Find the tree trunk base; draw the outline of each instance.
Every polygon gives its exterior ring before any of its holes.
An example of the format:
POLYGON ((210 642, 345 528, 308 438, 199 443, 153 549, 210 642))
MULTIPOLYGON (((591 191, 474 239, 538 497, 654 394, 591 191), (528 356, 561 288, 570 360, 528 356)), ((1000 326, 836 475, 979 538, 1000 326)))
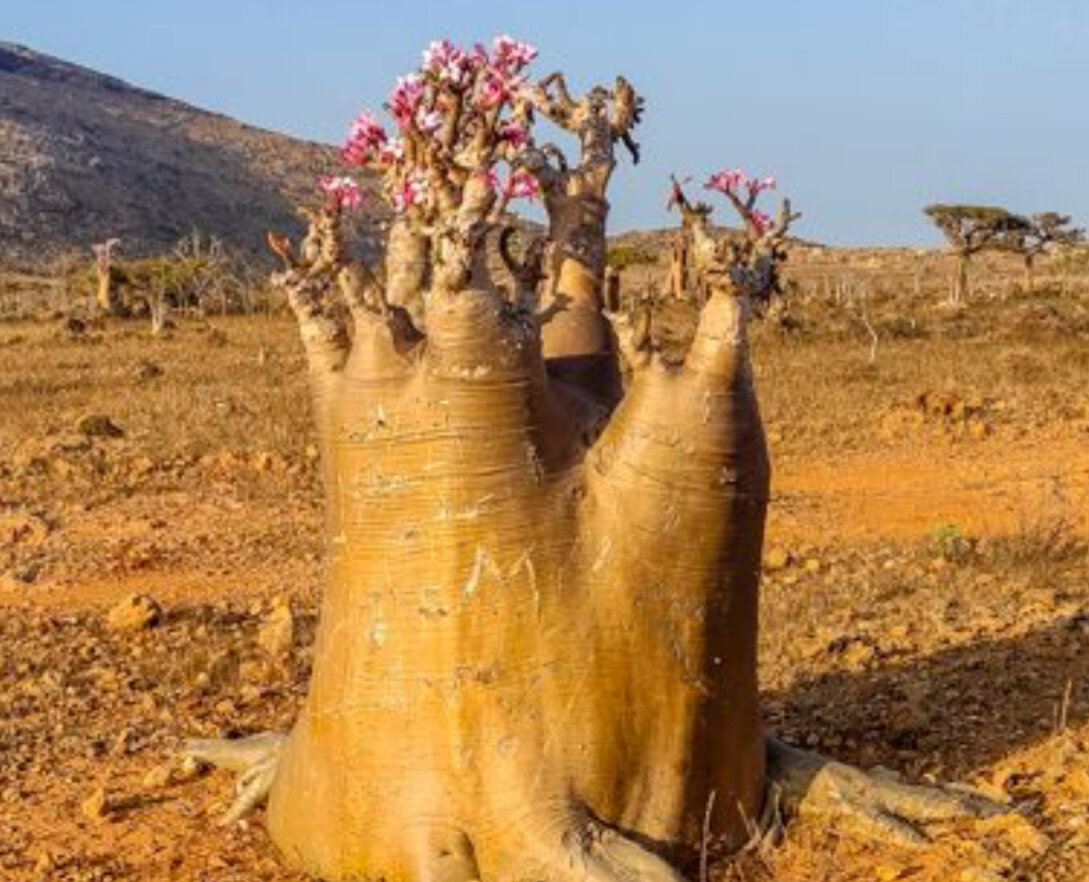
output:
MULTIPOLYGON (((967 818, 984 818, 1008 813, 1012 810, 981 795, 947 785, 914 785, 862 770, 770 738, 767 742, 768 795, 763 815, 753 823, 753 838, 743 851, 777 841, 782 831, 781 809, 791 815, 822 819, 843 833, 898 847, 917 848, 930 843, 927 824, 967 818)), ((650 882, 683 882, 684 877, 664 859, 596 818, 589 817, 559 839, 563 853, 548 863, 570 866, 572 876, 592 882, 630 882, 633 878, 650 882)), ((240 739, 186 741, 182 755, 205 765, 237 772, 236 799, 219 823, 229 827, 266 803, 288 735, 264 733, 240 739)), ((436 844, 424 876, 435 882, 480 882, 472 842, 462 833, 456 831, 436 844)))

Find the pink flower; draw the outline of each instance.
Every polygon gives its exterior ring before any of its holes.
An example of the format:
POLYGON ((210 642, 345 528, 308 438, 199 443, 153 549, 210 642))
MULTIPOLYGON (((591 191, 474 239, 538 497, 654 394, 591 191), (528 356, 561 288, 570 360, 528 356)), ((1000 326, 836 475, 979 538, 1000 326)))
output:
POLYGON ((485 179, 487 185, 491 191, 496 192, 500 189, 500 181, 498 175, 493 168, 482 173, 485 179))
POLYGON ((776 189, 776 178, 771 175, 759 178, 749 178, 742 169, 725 169, 712 175, 705 185, 705 189, 711 189, 727 194, 737 195, 743 187, 747 191, 750 198, 755 198, 763 191, 776 189))
POLYGON ((727 194, 736 194, 738 189, 743 186, 747 186, 750 182, 742 169, 725 169, 712 175, 705 184, 705 189, 715 190, 727 194))
POLYGON ((393 197, 394 207, 399 213, 416 206, 425 206, 429 204, 431 197, 429 184, 422 170, 417 169, 410 173, 399 190, 393 197))
POLYGON ((392 165, 404 157, 404 142, 402 138, 398 137, 389 139, 379 149, 377 158, 379 163, 383 165, 392 165))
POLYGON ((370 161, 376 150, 380 150, 386 142, 388 137, 383 127, 369 111, 363 111, 350 127, 347 141, 342 152, 343 159, 350 165, 362 166, 370 161))
POLYGON ((752 222, 762 236, 770 229, 773 223, 773 219, 768 215, 755 209, 750 216, 752 222))
POLYGON ((389 110, 403 128, 411 124, 418 110, 426 88, 419 74, 409 74, 398 79, 394 88, 389 97, 389 110))
POLYGON ((537 179, 527 172, 520 170, 513 173, 507 183, 504 191, 507 199, 528 198, 533 199, 537 198, 540 192, 540 185, 537 179))
POLYGON ((776 177, 768 175, 762 178, 752 180, 747 183, 750 193, 758 194, 765 190, 774 190, 776 187, 776 177))
POLYGON ((447 38, 439 41, 433 41, 423 53, 423 71, 441 82, 461 86, 468 78, 471 72, 480 65, 481 61, 475 52, 471 54, 453 45, 447 38))
POLYGON ((500 35, 493 40, 495 66, 505 71, 517 72, 533 61, 538 54, 538 50, 531 44, 516 40, 508 35, 500 35))
POLYGON ((493 74, 486 79, 479 88, 474 102, 478 108, 484 110, 496 107, 508 99, 511 93, 505 80, 500 76, 493 74))
POLYGON ((319 186, 329 197, 331 202, 342 209, 353 210, 359 207, 362 201, 362 193, 358 184, 354 179, 344 176, 324 176, 319 179, 319 186))
POLYGON ((527 144, 529 140, 529 133, 526 128, 516 123, 510 121, 506 121, 500 124, 498 135, 500 139, 508 143, 517 150, 521 148, 527 144))
POLYGON ((443 120, 442 114, 438 110, 426 111, 421 107, 417 112, 415 121, 418 129, 425 134, 432 134, 442 126, 443 120))

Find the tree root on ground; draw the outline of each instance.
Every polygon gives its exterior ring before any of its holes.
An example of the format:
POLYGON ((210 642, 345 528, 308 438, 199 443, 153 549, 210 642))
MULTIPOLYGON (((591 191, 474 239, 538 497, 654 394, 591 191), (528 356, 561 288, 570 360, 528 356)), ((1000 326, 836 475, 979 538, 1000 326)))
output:
MULTIPOLYGON (((931 842, 924 825, 968 818, 983 818, 1010 813, 1012 809, 969 790, 947 785, 911 785, 877 773, 871 773, 771 738, 767 742, 768 774, 768 798, 762 817, 753 826, 753 839, 745 849, 764 848, 779 838, 782 831, 781 811, 795 816, 826 819, 843 832, 901 847, 919 847, 931 842)), ((238 822, 267 800, 287 737, 279 733, 263 733, 240 739, 191 739, 183 745, 182 755, 202 764, 239 773, 235 801, 219 823, 225 827, 238 822)), ((567 841, 573 859, 582 864, 587 877, 600 880, 635 877, 677 882, 682 878, 662 859, 603 824, 588 822, 576 841, 567 841)))
POLYGON ((925 824, 968 818, 983 818, 1010 813, 1012 809, 971 791, 948 785, 913 785, 856 768, 769 738, 767 743, 769 799, 776 800, 789 814, 827 819, 845 832, 903 847, 919 847, 931 841, 925 829, 925 824))
POLYGON ((232 825, 266 802, 274 780, 281 753, 287 741, 287 735, 269 732, 239 739, 192 739, 185 742, 181 755, 202 764, 240 773, 236 786, 236 797, 231 807, 219 822, 223 827, 232 825))

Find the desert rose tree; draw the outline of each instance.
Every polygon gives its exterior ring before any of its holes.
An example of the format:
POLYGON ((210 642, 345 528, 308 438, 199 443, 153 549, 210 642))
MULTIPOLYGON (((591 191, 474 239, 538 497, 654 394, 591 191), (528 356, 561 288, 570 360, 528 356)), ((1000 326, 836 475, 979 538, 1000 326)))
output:
POLYGON ((560 75, 529 79, 533 47, 502 37, 489 50, 434 43, 417 71, 399 81, 389 101, 395 134, 364 114, 353 127, 345 156, 351 165, 378 170, 396 217, 382 274, 346 257, 338 221, 361 197, 353 178, 324 180, 325 200, 298 249, 281 236, 269 240, 287 264, 279 278, 300 321, 321 440, 331 577, 322 608, 309 696, 291 733, 189 744, 190 755, 243 773, 230 821, 266 799, 269 833, 288 862, 324 880, 674 880, 709 841, 739 848, 777 802, 767 798, 772 775, 788 801, 819 790, 825 804, 909 839, 918 835, 899 815, 947 816, 964 808, 963 798, 873 781, 861 773, 779 745, 768 751, 759 718, 756 669, 757 589, 770 472, 745 339, 750 306, 769 292, 792 215, 786 207, 774 221, 759 214, 741 178, 712 181, 742 212, 744 235, 705 243, 696 267, 709 294, 685 363, 666 366, 624 311, 604 311, 606 192, 620 143, 638 156, 631 134, 641 103, 626 80, 573 97, 560 75), (540 196, 550 220, 546 240, 514 248, 506 209, 514 198, 540 196), (537 118, 549 118, 577 143, 576 159, 534 137, 537 118), (508 266, 495 274, 491 242, 508 266), (619 360, 627 361, 629 382, 621 391, 619 360))
POLYGON ((121 244, 120 238, 110 238, 91 247, 95 260, 96 286, 95 301, 97 311, 104 315, 111 316, 122 315, 124 309, 118 288, 119 274, 115 265, 114 254, 121 244))

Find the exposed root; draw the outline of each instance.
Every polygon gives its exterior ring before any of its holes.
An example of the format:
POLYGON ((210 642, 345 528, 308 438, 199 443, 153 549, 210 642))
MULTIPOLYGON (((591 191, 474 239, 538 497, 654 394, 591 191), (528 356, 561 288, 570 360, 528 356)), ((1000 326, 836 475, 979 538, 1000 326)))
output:
POLYGON ((946 786, 911 785, 870 773, 785 744, 774 739, 768 739, 768 773, 770 788, 788 811, 799 815, 824 818, 849 832, 903 847, 918 847, 930 841, 923 824, 966 818, 982 818, 1008 813, 1010 809, 980 795, 946 786))
POLYGON ((240 773, 236 786, 236 797, 231 807, 219 822, 223 826, 232 826, 266 801, 272 786, 281 754, 287 741, 287 736, 280 733, 263 733, 246 738, 238 739, 193 739, 186 742, 182 749, 183 756, 204 764, 240 773))
POLYGON ((667 862, 632 839, 595 821, 590 821, 580 835, 573 834, 568 844, 575 859, 572 864, 583 871, 583 877, 594 882, 684 882, 684 877, 667 862))

